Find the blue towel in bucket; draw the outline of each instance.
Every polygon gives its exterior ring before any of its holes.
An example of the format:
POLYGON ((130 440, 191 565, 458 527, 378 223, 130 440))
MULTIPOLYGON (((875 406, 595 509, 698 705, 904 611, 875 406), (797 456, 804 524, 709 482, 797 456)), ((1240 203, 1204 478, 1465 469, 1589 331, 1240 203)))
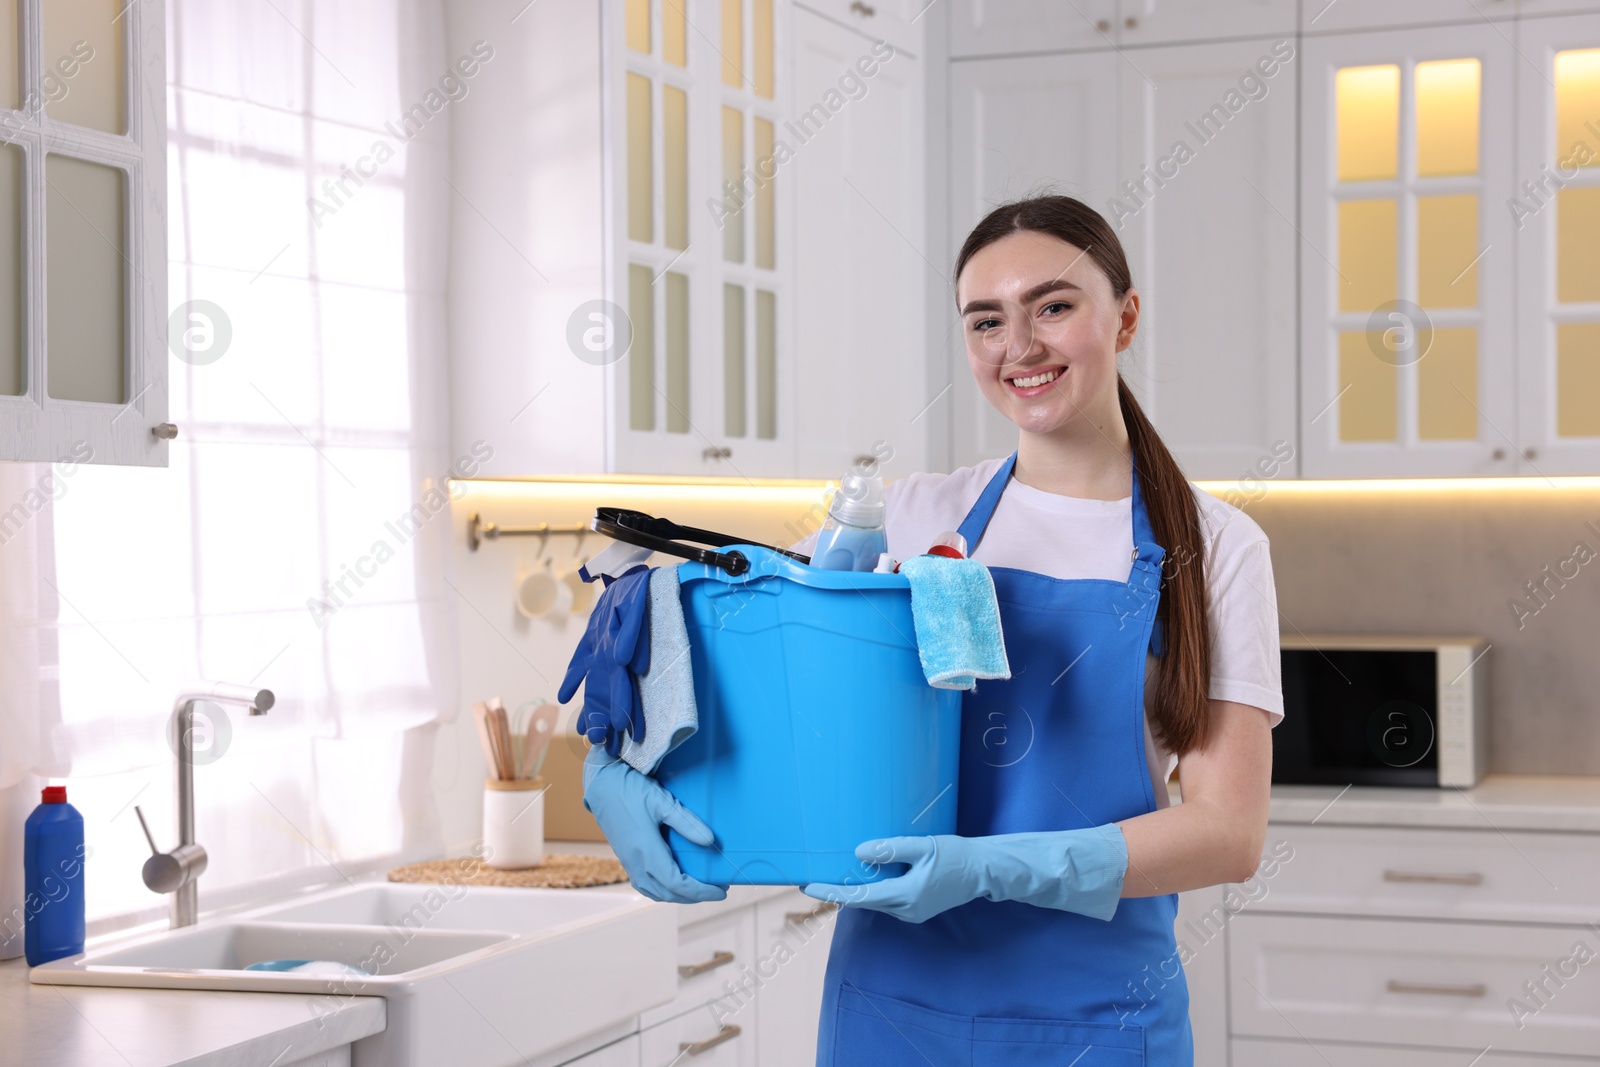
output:
POLYGON ((921 664, 928 683, 937 688, 969 690, 975 688, 976 679, 1010 678, 994 585, 987 566, 970 558, 960 560, 934 555, 921 555, 902 562, 899 572, 909 580, 912 613, 921 664))
POLYGON ((668 753, 698 730, 698 712, 694 692, 689 642, 680 594, 678 566, 662 566, 652 571, 648 578, 649 667, 637 680, 644 727, 642 741, 636 742, 624 732, 619 756, 638 771, 649 775, 668 753))

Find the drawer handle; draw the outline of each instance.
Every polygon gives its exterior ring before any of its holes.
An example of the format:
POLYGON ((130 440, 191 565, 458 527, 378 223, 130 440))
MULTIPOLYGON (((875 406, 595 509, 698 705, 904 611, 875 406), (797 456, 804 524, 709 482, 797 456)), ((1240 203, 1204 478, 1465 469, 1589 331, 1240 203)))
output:
POLYGON ((800 912, 786 912, 786 920, 788 924, 801 925, 810 920, 816 919, 837 909, 838 905, 830 902, 826 902, 808 911, 800 912))
POLYGON ((680 1054, 696 1056, 739 1035, 742 1031, 738 1025, 724 1024, 715 1036, 698 1042, 680 1042, 680 1054))
POLYGON ((681 978, 690 978, 730 963, 734 962, 735 956, 731 951, 718 951, 707 961, 693 965, 680 965, 677 970, 681 978))
POLYGON ((1430 883, 1440 884, 1481 885, 1485 877, 1480 873, 1474 872, 1454 874, 1422 873, 1385 870, 1383 874, 1383 880, 1391 882, 1430 883))
POLYGON ((1402 982, 1395 980, 1388 980, 1386 987, 1389 993, 1412 993, 1450 995, 1470 997, 1480 997, 1486 995, 1486 987, 1482 982, 1469 985, 1440 985, 1402 982))

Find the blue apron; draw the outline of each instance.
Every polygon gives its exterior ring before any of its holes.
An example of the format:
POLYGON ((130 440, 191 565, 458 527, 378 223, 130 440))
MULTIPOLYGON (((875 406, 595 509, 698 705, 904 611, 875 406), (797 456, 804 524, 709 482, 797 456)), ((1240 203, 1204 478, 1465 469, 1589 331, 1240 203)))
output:
MULTIPOLYGON (((1176 894, 1121 899, 1111 921, 1013 901, 974 900, 916 924, 871 909, 843 907, 838 916, 824 985, 817 1063, 826 1067, 930 1064, 934 1067, 1069 1067, 1191 1067, 1193 1054, 1188 991, 1175 944, 1176 894)), ((991 567, 1012 678, 985 681, 964 694, 956 832, 969 836, 1087 828, 1157 810, 1144 747, 1144 680, 1147 649, 1159 656, 1162 642, 1155 623, 1164 548, 1155 542, 1135 468, 1131 500, 1134 556, 1128 581, 1059 578, 1016 568, 991 567)), ((1015 465, 1015 451, 995 473, 959 528, 974 553, 1015 465)))

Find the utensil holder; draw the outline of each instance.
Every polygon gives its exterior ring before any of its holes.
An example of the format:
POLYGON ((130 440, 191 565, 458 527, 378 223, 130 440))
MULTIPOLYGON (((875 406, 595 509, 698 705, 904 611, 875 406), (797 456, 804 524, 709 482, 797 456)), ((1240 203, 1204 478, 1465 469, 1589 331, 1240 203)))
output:
POLYGON ((490 778, 485 781, 483 800, 483 836, 486 847, 485 863, 492 868, 504 870, 521 869, 539 866, 543 858, 544 832, 544 795, 546 784, 544 778, 507 780, 490 778))

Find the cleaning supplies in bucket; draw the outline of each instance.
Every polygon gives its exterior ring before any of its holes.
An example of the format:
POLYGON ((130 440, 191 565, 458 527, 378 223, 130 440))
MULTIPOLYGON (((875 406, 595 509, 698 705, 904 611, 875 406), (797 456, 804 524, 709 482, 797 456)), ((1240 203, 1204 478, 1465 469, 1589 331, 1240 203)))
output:
MULTIPOLYGON (((685 836, 670 823, 667 844, 682 874, 704 885, 871 882, 898 873, 887 867, 869 868, 854 856, 861 841, 890 835, 954 833, 961 704, 959 692, 929 685, 917 656, 908 577, 811 567, 806 556, 618 509, 598 509, 593 529, 613 538, 689 559, 673 569, 688 655, 686 671, 698 724, 679 744, 666 736, 668 749, 651 775, 682 809, 704 821, 710 835, 685 836), (683 546, 674 537, 715 545, 720 551, 683 546)), ((617 664, 639 689, 673 654, 657 632, 672 623, 671 605, 654 597, 672 587, 667 579, 651 575, 647 619, 636 627, 652 642, 646 670, 634 673, 614 642, 605 656, 603 639, 584 637, 561 694, 570 699, 578 678, 594 670, 607 675, 617 664)), ((598 736, 622 734, 615 750, 649 749, 659 723, 645 714, 639 739, 629 732, 632 719, 615 719, 608 689, 597 715, 584 714, 598 736)), ((637 773, 624 758, 605 762, 613 779, 637 773)), ((673 893, 661 899, 701 899, 673 893)), ((600 688, 591 674, 585 687, 600 688)))
POLYGON ((827 518, 818 534, 811 560, 813 566, 827 570, 873 571, 887 547, 884 525, 885 505, 881 475, 869 477, 856 473, 846 474, 833 496, 827 518))

